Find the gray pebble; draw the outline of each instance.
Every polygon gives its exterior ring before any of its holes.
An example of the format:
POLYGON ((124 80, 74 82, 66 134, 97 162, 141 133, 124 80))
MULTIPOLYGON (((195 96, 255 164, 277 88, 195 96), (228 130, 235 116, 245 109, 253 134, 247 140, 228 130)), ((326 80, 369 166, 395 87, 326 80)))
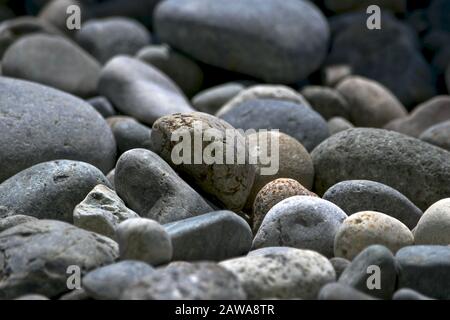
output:
POLYGON ((431 127, 424 132, 420 135, 420 139, 424 141, 434 145, 450 151, 450 121, 446 121, 431 127))
POLYGON ((399 289, 393 296, 392 300, 434 300, 414 290, 406 288, 402 288, 404 289, 399 289))
POLYGON ((120 155, 127 151, 138 148, 145 149, 151 149, 151 129, 135 120, 135 119, 131 117, 121 116, 117 116, 108 118, 107 121, 110 126, 115 138, 118 149, 120 155))
POLYGON ((88 103, 93 107, 105 118, 111 117, 116 115, 117 113, 116 111, 110 102, 104 97, 99 96, 101 97, 95 97, 88 100, 87 99, 87 103, 88 103))
POLYGON ((351 263, 349 260, 343 258, 337 257, 335 257, 330 259, 330 262, 335 270, 337 279, 338 279, 345 270, 351 263))
POLYGON ((350 115, 350 108, 347 102, 343 96, 337 91, 333 89, 325 87, 315 86, 307 86, 302 89, 301 93, 304 97, 310 104, 313 109, 321 115, 324 119, 329 120, 334 117, 341 117, 345 119, 349 119, 350 115))
POLYGON ((350 300, 354 301, 361 300, 376 300, 375 298, 357 290, 352 287, 339 283, 331 283, 324 286, 320 291, 318 295, 318 300, 350 300))
POLYGON ((350 129, 354 128, 354 125, 347 120, 343 118, 339 117, 332 117, 328 122, 328 127, 331 135, 350 129))
POLYGON ((192 104, 196 110, 207 113, 211 114, 215 114, 228 102, 235 97, 246 88, 243 84, 236 82, 230 82, 210 88, 206 90, 200 92, 192 98, 192 104))

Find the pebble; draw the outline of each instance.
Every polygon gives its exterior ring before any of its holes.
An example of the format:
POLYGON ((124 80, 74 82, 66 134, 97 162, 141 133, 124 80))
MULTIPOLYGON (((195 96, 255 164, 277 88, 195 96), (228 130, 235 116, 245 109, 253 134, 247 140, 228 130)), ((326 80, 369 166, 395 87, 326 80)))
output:
POLYGON ((88 103, 93 107, 105 118, 111 117, 116 115, 118 113, 117 112, 109 101, 104 97, 98 96, 100 97, 95 97, 88 100, 87 99, 87 103, 88 103))
POLYGON ((103 68, 100 75, 99 86, 99 93, 109 99, 119 111, 126 115, 131 116, 145 124, 152 125, 157 119, 166 115, 178 112, 191 112, 193 110, 186 98, 176 84, 165 75, 157 69, 137 59, 125 56, 117 56, 109 61, 103 68))
POLYGON ((77 43, 99 61, 100 63, 105 64, 112 58, 119 55, 134 55, 141 49, 149 44, 152 38, 148 30, 136 20, 123 17, 111 17, 113 18, 93 19, 84 22, 81 28, 76 34, 76 39, 77 43))
POLYGON ((416 139, 408 137, 398 133, 377 129, 358 128, 360 129, 351 129, 335 135, 324 142, 312 152, 312 156, 315 168, 315 192, 321 195, 329 188, 339 182, 356 179, 370 180, 382 183, 399 191, 409 199, 418 207, 423 210, 439 200, 450 196, 450 152, 441 149, 416 139))
POLYGON ((331 283, 324 286, 320 291, 318 295, 318 300, 333 300, 337 301, 342 300, 349 300, 353 301, 366 300, 377 300, 371 296, 357 290, 352 287, 339 283, 331 283))
POLYGON ((330 202, 316 197, 304 196, 295 196, 282 201, 274 206, 266 215, 254 239, 253 244, 254 249, 277 246, 283 246, 316 251, 329 258, 333 257, 333 246, 335 236, 344 220, 348 217, 342 210, 330 202))
POLYGON ((192 98, 192 104, 196 110, 206 113, 212 114, 216 114, 221 108, 235 97, 241 93, 245 88, 243 84, 236 82, 231 82, 223 84, 205 90, 200 92, 192 98))
POLYGON ((247 222, 235 213, 228 211, 217 211, 164 225, 165 229, 170 236, 173 248, 173 261, 220 261, 247 254, 251 249, 253 237, 251 230, 247 222))
POLYGON ((450 299, 450 274, 448 271, 450 268, 450 246, 412 246, 401 249, 396 255, 399 266, 399 273, 398 288, 409 288, 417 291, 424 295, 437 299, 450 299))
POLYGON ((364 127, 373 127, 380 128, 395 119, 408 116, 405 108, 390 91, 377 82, 361 77, 355 76, 351 76, 346 78, 338 84, 337 91, 344 97, 348 104, 349 108, 350 121, 357 126, 364 127))
POLYGON ((257 195, 254 201, 252 215, 253 232, 256 234, 260 227, 267 213, 277 204, 284 200, 294 196, 305 196, 318 197, 317 195, 307 189, 297 181, 292 179, 281 178, 271 181, 261 189, 257 195))
POLYGON ((384 127, 387 129, 402 133, 417 138, 428 129, 435 125, 445 121, 450 120, 450 96, 438 96, 421 104, 415 108, 409 116, 405 118, 390 122, 384 127))
POLYGON ((267 99, 270 100, 278 100, 300 104, 310 107, 309 103, 307 101, 301 94, 289 87, 282 85, 275 85, 261 84, 257 85, 251 86, 240 91, 239 93, 220 108, 216 115, 219 117, 229 112, 242 104, 251 100, 267 99))
POLYGON ((294 83, 305 79, 321 65, 327 52, 329 37, 329 29, 325 17, 312 3, 294 0, 286 0, 281 3, 276 0, 266 0, 262 7, 258 0, 236 1, 229 3, 212 0, 192 0, 187 3, 174 0, 169 0, 158 6, 155 12, 155 28, 161 40, 205 63, 228 70, 241 73, 273 83, 294 83))
POLYGON ((420 139, 424 141, 434 145, 442 148, 450 152, 450 121, 446 121, 431 127, 425 131, 420 135, 420 139))
POLYGON ((241 285, 236 276, 224 268, 214 263, 187 263, 183 262, 169 265, 167 268, 158 270, 152 274, 143 278, 137 283, 126 290, 122 294, 121 299, 126 300, 242 300, 246 299, 246 295, 241 285))
POLYGON ((154 153, 148 150, 140 149, 134 149, 123 154, 118 161, 115 172, 115 187, 116 191, 129 207, 143 217, 155 220, 162 224, 176 221, 207 213, 214 211, 197 192, 193 189, 176 174, 170 166, 154 153))
POLYGON ((96 95, 98 80, 100 72, 100 66, 97 61, 70 41, 58 36, 42 35, 31 35, 22 38, 9 47, 4 56, 2 62, 2 72, 5 76, 27 80, 43 84, 82 97, 90 97, 96 95))
POLYGON ((89 105, 83 101, 62 92, 37 84, 6 78, 0 78, 0 95, 1 99, 0 108, 0 164, 2 169, 0 173, 0 183, 19 172, 41 162, 63 159, 77 160, 92 164, 106 173, 114 166, 116 154, 116 145, 112 133, 104 119, 89 105))
POLYGON ((433 300, 433 299, 423 295, 422 294, 411 289, 405 288, 397 291, 393 296, 392 300, 433 300))
POLYGON ((36 294, 44 295, 50 298, 55 297, 67 291, 67 270, 69 266, 79 266, 83 274, 98 267, 112 263, 118 257, 118 248, 115 242, 107 238, 94 233, 88 232, 63 222, 47 220, 42 220, 19 225, 0 233, 0 252, 3 258, 3 262, 0 266, 0 299, 12 299, 27 294, 32 290, 36 294))
POLYGON ((439 201, 431 206, 428 210, 425 211, 416 228, 414 233, 415 237, 415 243, 418 245, 450 245, 450 197, 439 201))
POLYGON ((346 119, 350 119, 350 108, 348 103, 345 99, 339 92, 334 89, 325 87, 317 86, 305 86, 301 91, 301 93, 306 100, 310 103, 311 107, 321 115, 324 119, 329 120, 335 117, 340 117, 346 119))
POLYGON ((340 227, 336 234, 334 244, 334 253, 336 257, 341 257, 352 260, 365 249, 370 246, 376 244, 383 245, 394 253, 401 249, 414 243, 414 237, 412 233, 406 226, 396 219, 382 213, 370 211, 365 211, 354 214, 347 218, 340 227))
POLYGON ((148 276, 156 272, 151 266, 143 262, 129 260, 127 261, 123 261, 96 269, 83 277, 82 282, 83 289, 86 291, 87 295, 97 300, 118 300, 120 297, 123 291, 137 283, 144 277, 148 276))
POLYGON ((337 257, 335 257, 330 259, 330 263, 331 263, 335 271, 337 279, 339 279, 342 274, 351 263, 349 260, 343 258, 337 257))
POLYGON ((107 122, 109 125, 115 138, 118 150, 118 152, 120 155, 130 150, 139 148, 142 149, 147 149, 151 150, 152 146, 151 139, 151 128, 148 127, 140 123, 131 117, 123 116, 115 116, 107 119, 107 122))
POLYGON ((330 134, 331 135, 333 135, 346 130, 354 128, 354 125, 347 120, 343 118, 339 117, 332 117, 328 122, 328 126, 330 134))
MULTIPOLYGON (((0 218, 0 233, 4 231, 14 227, 18 225, 30 222, 38 221, 39 220, 35 218, 30 216, 24 215, 11 215, 13 216, 9 216, 2 218, 0 218)), ((5 208, 1 206, 0 207, 0 212, 2 212, 5 208)))
POLYGON ((303 185, 306 189, 312 189, 314 180, 314 168, 311 156, 302 144, 295 139, 285 134, 278 132, 270 132, 266 133, 255 133, 247 136, 251 148, 249 154, 260 155, 258 163, 256 166, 256 173, 255 180, 252 187, 250 195, 247 201, 247 206, 250 210, 258 193, 267 183, 279 178, 289 178, 297 181, 303 185), (272 159, 268 165, 265 159, 272 159), (273 142, 278 143, 278 146, 272 146, 273 142), (267 147, 268 153, 263 150, 267 147))
POLYGON ((253 99, 245 102, 227 112, 219 117, 236 128, 246 130, 252 129, 257 130, 263 129, 270 130, 278 130, 298 140, 308 151, 312 151, 316 146, 329 137, 329 132, 327 122, 316 112, 308 106, 280 100, 262 99, 253 99))
POLYGON ((248 256, 225 261, 219 264, 234 273, 242 284, 247 294, 249 299, 256 300, 268 298, 290 299, 294 298, 307 299, 315 299, 322 286, 328 283, 335 281, 335 273, 332 265, 325 257, 313 251, 290 248, 266 248, 257 251, 248 256))
POLYGON ((363 180, 353 180, 341 182, 333 186, 324 194, 323 199, 327 200, 335 204, 343 210, 349 215, 363 211, 375 211, 382 212, 399 220, 412 230, 417 224, 422 215, 422 211, 418 208, 407 198, 395 189, 378 182, 363 180))
POLYGON ((383 246, 377 245, 368 247, 355 257, 349 266, 347 267, 339 278, 339 283, 349 286, 369 295, 382 299, 391 299, 396 288, 397 276, 397 266, 395 258, 390 250, 383 246), (371 269, 374 265, 378 269, 371 269), (379 279, 375 279, 374 276, 379 276, 379 279), (376 287, 369 287, 370 284, 376 287))
POLYGON ((129 219, 119 224, 116 230, 116 236, 120 251, 120 256, 121 260, 133 260, 142 261, 152 265, 160 265, 171 262, 173 250, 171 240, 169 235, 161 225, 153 220, 136 218, 134 219, 129 219))
POLYGON ((61 160, 38 164, 21 172, 0 184, 0 218, 17 215, 23 215, 32 216, 39 219, 50 219, 63 221, 73 223, 73 210, 97 184, 109 185, 105 176, 96 168, 86 163, 66 160, 61 160))
POLYGON ((139 215, 126 207, 124 203, 117 195, 117 194, 106 186, 102 185, 97 185, 86 197, 81 203, 76 206, 73 212, 73 217, 74 225, 80 228, 90 231, 115 239, 116 230, 118 225, 125 220, 135 218, 139 218, 139 215))
MULTIPOLYGON (((243 135, 236 131, 236 139, 220 139, 215 141, 225 150, 222 161, 225 164, 208 164, 202 161, 202 164, 195 164, 195 159, 192 157, 180 165, 174 165, 177 172, 184 174, 198 187, 205 193, 218 200, 225 208, 234 212, 239 212, 245 205, 255 178, 255 166, 247 162, 246 164, 236 164, 237 161, 231 164, 226 164, 226 150, 232 148, 236 151, 233 160, 237 160, 235 155, 245 150, 245 146, 246 140, 243 135)), ((192 146, 194 144, 195 136, 200 133, 194 133, 194 124, 202 128, 202 137, 206 130, 212 129, 223 135, 230 134, 234 128, 226 122, 213 116, 202 113, 190 113, 186 114, 175 114, 161 118, 153 125, 152 136, 153 150, 169 163, 172 163, 172 156, 174 144, 171 140, 173 138, 172 134, 178 130, 184 130, 190 134, 192 146), (231 130, 227 134, 226 130, 231 130)), ((205 146, 203 146, 202 152, 205 153, 205 146)))
POLYGON ((67 26, 67 11, 70 6, 75 5, 79 6, 81 10, 81 20, 84 21, 83 19, 86 17, 85 10, 86 8, 77 0, 51 0, 46 3, 39 12, 38 18, 50 24, 69 37, 73 38, 79 30, 70 30, 67 26))
POLYGON ((174 50, 167 45, 153 45, 142 48, 137 54, 136 57, 141 60, 156 67, 170 77, 183 91, 186 96, 191 97, 200 91, 203 84, 204 75, 202 69, 195 61, 180 53, 174 50))

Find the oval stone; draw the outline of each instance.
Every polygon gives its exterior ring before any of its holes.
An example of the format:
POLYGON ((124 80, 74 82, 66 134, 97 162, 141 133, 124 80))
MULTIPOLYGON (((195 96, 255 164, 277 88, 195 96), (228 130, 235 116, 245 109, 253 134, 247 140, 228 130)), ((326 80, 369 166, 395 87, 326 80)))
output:
POLYGON ((419 222, 414 232, 415 239, 415 243, 419 245, 450 245, 450 197, 439 201, 426 210, 419 222))

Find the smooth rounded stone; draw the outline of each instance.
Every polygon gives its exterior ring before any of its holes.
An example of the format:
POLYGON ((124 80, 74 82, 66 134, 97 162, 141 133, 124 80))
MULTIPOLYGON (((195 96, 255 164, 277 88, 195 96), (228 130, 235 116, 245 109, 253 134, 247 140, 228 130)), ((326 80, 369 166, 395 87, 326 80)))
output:
POLYGON ((397 267, 394 255, 390 250, 383 246, 378 245, 374 245, 367 248, 355 257, 349 266, 347 267, 339 278, 339 283, 349 286, 369 295, 382 299, 391 299, 396 288, 397 276, 397 267), (379 280, 374 279, 375 276, 379 276, 379 280), (368 286, 373 284, 375 288, 368 286), (374 267, 379 269, 370 269, 374 267))
POLYGON ((29 16, 24 16, 4 21, 0 25, 0 58, 2 58, 7 49, 20 38, 32 34, 40 34, 57 35, 61 35, 60 31, 53 26, 38 18, 29 16))
POLYGON ((23 215, 32 216, 39 219, 50 219, 63 221, 73 223, 73 210, 97 184, 109 185, 105 176, 96 168, 86 163, 66 160, 58 160, 39 164, 29 168, 17 174, 4 182, 0 186, 0 218, 17 215, 23 215))
POLYGON ((119 154, 123 154, 127 151, 138 148, 145 149, 151 149, 152 145, 151 138, 151 134, 152 132, 150 128, 140 123, 131 117, 123 116, 109 117, 107 121, 114 135, 118 149, 119 154))
POLYGON ((407 116, 407 112, 404 107, 391 92, 380 84, 374 81, 360 77, 354 76, 350 76, 345 79, 338 85, 336 89, 345 99, 348 103, 349 107, 350 120, 357 126, 366 127, 382 127, 391 121, 398 118, 402 118, 407 116))
POLYGON ((293 138, 285 134, 278 132, 269 132, 267 133, 262 132, 247 135, 251 154, 259 156, 259 160, 256 166, 256 172, 255 181, 252 187, 250 195, 247 201, 247 207, 251 209, 257 195, 262 188, 270 182, 278 178, 289 178, 297 181, 303 185, 306 189, 312 189, 314 178, 314 166, 310 155, 300 142, 293 138), (270 159, 270 163, 267 163, 267 159, 270 159))
POLYGON ((349 215, 363 211, 371 210, 372 211, 382 212, 399 220, 412 230, 417 224, 422 215, 422 211, 414 205, 411 201, 398 191, 384 184, 372 181, 362 180, 352 180, 339 183, 333 186, 324 194, 323 199, 327 200, 335 204, 349 215))
POLYGON ((76 206, 73 212, 73 217, 74 225, 80 228, 90 231, 115 239, 116 230, 118 225, 125 220, 135 218, 139 218, 139 215, 126 207, 124 203, 117 195, 117 194, 106 186, 102 185, 97 185, 86 197, 81 203, 76 206))
POLYGON ((310 107, 309 103, 306 100, 300 93, 287 86, 279 85, 262 84, 260 85, 255 85, 247 88, 243 90, 220 108, 216 115, 219 117, 229 112, 242 104, 251 100, 265 99, 274 100, 280 100, 293 103, 300 104, 310 107))
POLYGON ((335 271, 337 279, 339 279, 342 274, 345 270, 351 263, 349 260, 343 258, 335 257, 331 259, 330 258, 330 263, 331 263, 335 271))
POLYGON ((112 18, 95 19, 89 20, 83 24, 81 29, 76 33, 76 40, 80 46, 88 52, 100 62, 104 64, 112 58, 119 55, 134 55, 141 49, 146 46, 151 42, 151 36, 148 30, 136 20, 123 17, 110 17, 112 18))
POLYGON ((275 205, 288 198, 295 196, 307 196, 316 197, 318 196, 311 192, 298 182, 297 180, 281 178, 273 181, 264 186, 257 195, 253 204, 252 219, 253 231, 255 235, 257 233, 266 215, 275 205))
POLYGON ((152 133, 153 150, 169 163, 173 165, 177 172, 184 174, 205 193, 211 196, 211 198, 221 203, 223 207, 234 212, 239 212, 245 205, 255 178, 255 166, 246 161, 245 164, 239 164, 238 159, 244 152, 246 156, 244 160, 248 159, 247 142, 243 135, 226 122, 211 115, 196 112, 185 114, 176 114, 159 119, 153 126, 152 133), (215 158, 215 163, 209 164, 203 160, 200 164, 196 164, 195 154, 182 157, 185 159, 177 159, 181 164, 174 164, 172 156, 180 157, 180 151, 175 149, 173 139, 177 134, 182 147, 189 143, 192 147, 202 136, 212 134, 214 131, 214 145, 203 143, 202 148, 202 154, 215 158), (224 151, 213 157, 211 147, 224 151), (233 153, 229 154, 231 149, 233 153))
POLYGON ((337 91, 333 89, 325 87, 317 86, 307 86, 302 89, 301 93, 306 100, 310 103, 311 107, 327 120, 329 120, 334 117, 339 117, 349 119, 350 115, 350 108, 347 102, 343 96, 337 91))
POLYGON ((316 252, 291 248, 265 248, 252 253, 248 256, 225 261, 219 264, 234 273, 242 284, 247 294, 249 299, 256 300, 267 298, 289 299, 293 298, 310 299, 315 299, 321 287, 330 282, 334 282, 336 276, 333 268, 330 262, 324 257, 316 252))
POLYGON ((191 107, 181 91, 174 82, 156 68, 137 59, 124 56, 118 56, 109 61, 104 67, 101 72, 99 84, 99 92, 111 101, 119 111, 126 115, 131 116, 144 123, 152 125, 159 118, 177 112, 190 112, 194 110, 191 107))
POLYGON ((246 300, 246 294, 237 278, 234 274, 222 267, 214 263, 182 263, 170 264, 167 268, 157 270, 153 274, 141 279, 138 283, 124 291, 121 297, 124 300, 246 300))
POLYGON ((88 100, 86 102, 90 104, 95 109, 105 118, 111 117, 116 115, 117 113, 116 111, 110 102, 104 97, 99 96, 101 97, 95 97, 88 100))
POLYGON ((336 257, 341 257, 352 260, 365 249, 372 245, 383 245, 394 253, 402 248, 414 244, 414 237, 411 231, 402 223, 396 219, 382 213, 371 211, 364 211, 352 215, 343 222, 336 234, 334 244, 334 253, 336 257))
POLYGON ((154 273, 155 271, 151 266, 143 262, 127 260, 129 261, 123 261, 100 268, 90 272, 82 278, 82 284, 83 288, 89 296, 97 300, 118 300, 120 297, 123 291, 137 283, 143 278, 154 273))
POLYGON ((212 0, 192 0, 188 2, 176 0, 170 0, 162 3, 155 11, 155 28, 161 40, 205 63, 228 70, 252 76, 270 83, 295 83, 305 79, 321 65, 327 53, 329 38, 328 24, 322 13, 310 2, 291 0, 280 1, 274 0, 266 0, 263 7, 258 0, 241 1, 235 0, 224 2, 212 0))
POLYGON ((67 20, 69 16, 67 10, 73 5, 80 7, 81 21, 84 21, 86 9, 80 1, 74 0, 53 0, 47 1, 46 5, 39 11, 38 18, 52 25, 59 30, 72 38, 79 30, 70 30, 67 26, 67 20))
POLYGON ((428 210, 426 210, 419 222, 414 232, 415 239, 415 243, 419 245, 450 245, 450 197, 439 201, 431 206, 428 210))
POLYGON ((318 300, 333 300, 337 301, 342 300, 350 300, 354 301, 361 300, 377 300, 371 296, 359 291, 352 287, 339 283, 331 283, 324 286, 320 291, 318 295, 318 300))
POLYGON ((244 219, 232 212, 228 211, 218 211, 179 221, 164 225, 164 227, 171 239, 173 248, 173 261, 220 261, 247 254, 251 249, 253 237, 250 227, 244 219))
POLYGON ((333 246, 335 236, 340 226, 347 216, 342 210, 330 202, 315 197, 305 196, 295 196, 282 201, 274 206, 266 215, 254 239, 253 244, 254 249, 277 246, 283 246, 316 251, 329 258, 333 257, 333 246))
POLYGON ((415 290, 424 295, 437 299, 450 299, 450 274, 448 271, 450 268, 450 246, 411 246, 401 249, 396 255, 396 259, 399 265, 399 273, 398 288, 407 288, 415 290))
POLYGON ((42 35, 31 35, 22 38, 9 47, 4 56, 2 62, 2 72, 4 76, 22 79, 44 84, 81 97, 89 97, 96 94, 100 68, 98 62, 70 41, 58 36, 42 35))
POLYGON ((244 102, 237 107, 219 117, 228 122, 236 128, 246 130, 252 129, 257 130, 261 129, 274 130, 278 130, 298 140, 308 151, 312 151, 316 146, 329 137, 329 132, 327 122, 316 112, 306 105, 298 104, 279 100, 261 99, 257 99, 244 102))
POLYGON ((113 263, 118 255, 118 248, 116 243, 108 238, 75 227, 69 224, 57 221, 41 220, 19 225, 0 233, 0 253, 3 259, 0 265, 0 299, 11 299, 32 292, 52 298, 67 291, 67 269, 71 266, 78 266, 83 274, 96 268, 113 263))
POLYGON ((351 75, 352 75, 352 71, 351 66, 350 66, 346 64, 338 64, 334 65, 324 66, 322 73, 323 82, 326 86, 333 87, 333 88, 340 82, 347 77, 351 75))
POLYGON ((343 12, 352 11, 363 10, 367 9, 370 5, 376 5, 381 7, 381 8, 390 10, 394 12, 401 13, 406 12, 407 8, 407 1, 405 0, 361 0, 325 0, 325 6, 326 8, 335 12, 343 12))
POLYGON ((450 96, 438 96, 417 106, 408 117, 388 123, 385 127, 386 129, 395 131, 414 137, 418 137, 425 131, 435 125, 445 121, 450 120, 450 96))
POLYGON ((430 128, 420 135, 420 139, 424 141, 444 149, 450 152, 450 121, 446 121, 436 125, 430 128))
POLYGON ((406 288, 402 288, 404 289, 399 289, 393 296, 392 300, 435 300, 422 294, 414 290, 406 288))
POLYGON ((107 177, 108 181, 109 182, 112 189, 115 190, 115 169, 112 170, 108 173, 106 177, 107 177))
POLYGON ((133 260, 142 261, 152 265, 159 265, 171 262, 173 250, 171 240, 169 235, 161 225, 153 220, 136 218, 138 219, 129 219, 119 224, 116 230, 116 236, 119 246, 121 260, 133 260))
POLYGON ((5 78, 0 78, 0 94, 2 101, 0 105, 0 167, 0 183, 17 173, 39 163, 52 160, 65 159, 75 160, 90 163, 106 173, 115 165, 116 145, 113 134, 104 119, 89 105, 83 101, 65 93, 43 86, 24 81, 5 78))
POLYGON ((328 127, 330 132, 330 136, 346 130, 354 128, 354 125, 347 120, 343 118, 339 117, 332 117, 328 122, 328 127))
POLYGON ((116 191, 129 207, 143 217, 149 218, 157 221, 162 224, 173 222, 214 211, 201 196, 177 175, 170 166, 154 153, 148 150, 140 149, 134 149, 123 154, 118 161, 115 173, 115 183, 116 191))
POLYGON ((43 301, 50 300, 50 299, 42 295, 32 294, 28 294, 30 295, 25 295, 15 299, 14 300, 32 301, 43 301))
POLYGON ((359 128, 345 131, 332 136, 313 151, 312 156, 315 168, 315 192, 321 195, 330 187, 341 181, 361 179, 379 182, 398 190, 423 211, 437 201, 450 196, 450 152, 413 138, 397 133, 384 130, 359 128))
MULTIPOLYGON (((0 233, 18 225, 30 222, 38 221, 39 220, 35 218, 27 215, 11 215, 13 216, 9 216, 0 219, 0 233)), ((4 207, 0 206, 0 212, 4 211, 4 207)))
POLYGON ((243 84, 236 82, 231 82, 223 84, 205 90, 200 92, 192 98, 192 104, 196 110, 206 113, 212 114, 216 114, 224 105, 230 101, 245 89, 245 87, 243 84))
POLYGON ((204 75, 202 70, 198 64, 193 60, 182 54, 175 51, 167 45, 154 45, 143 48, 137 53, 136 57, 141 60, 152 65, 160 70, 170 77, 183 91, 187 96, 191 97, 198 92, 199 92, 203 84, 204 75))
POLYGON ((351 69, 353 74, 362 76, 378 82, 390 90, 404 105, 409 107, 433 97, 436 93, 435 82, 435 76, 431 67, 421 53, 417 36, 411 28, 386 11, 381 14, 382 26, 381 30, 369 30, 366 26, 368 15, 364 12, 353 13, 336 16, 330 19, 330 26, 334 35, 330 53, 327 57, 326 65, 348 65, 351 69))

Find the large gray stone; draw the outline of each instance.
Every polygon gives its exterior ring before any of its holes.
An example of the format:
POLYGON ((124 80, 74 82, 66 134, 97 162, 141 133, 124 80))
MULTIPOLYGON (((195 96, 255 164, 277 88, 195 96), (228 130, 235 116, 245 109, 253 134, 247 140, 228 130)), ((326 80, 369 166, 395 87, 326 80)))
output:
POLYGON ((162 3, 155 11, 155 26, 158 34, 162 40, 204 62, 225 69, 249 75, 273 83, 294 83, 304 79, 321 65, 328 47, 329 31, 327 22, 323 15, 314 5, 307 1, 285 0, 281 2, 276 0, 266 0, 263 5, 257 0, 233 0, 225 2, 212 0, 193 0, 189 1, 171 0, 162 3))
POLYGON ((384 130, 359 128, 361 129, 351 129, 332 136, 313 151, 312 156, 315 167, 315 189, 321 195, 330 187, 341 181, 362 179, 380 182, 397 190, 413 201, 420 209, 424 210, 437 201, 450 196, 450 152, 413 138, 397 133, 384 130))
POLYGON ((214 211, 198 193, 194 190, 176 174, 170 166, 154 153, 148 150, 140 149, 135 149, 125 153, 119 160, 115 172, 115 188, 118 194, 130 208, 143 217, 153 219, 163 224, 180 220, 214 211))
POLYGON ((232 212, 226 211, 218 211, 164 225, 171 239, 173 247, 173 261, 219 261, 247 254, 251 248, 253 236, 250 228, 247 222, 242 218, 232 212))
POLYGON ((411 229, 415 228, 422 215, 422 211, 414 205, 411 201, 398 191, 381 183, 364 180, 352 180, 338 183, 332 187, 324 194, 323 199, 327 200, 335 204, 343 210, 349 215, 363 211, 376 211, 384 213, 398 219, 411 229))
POLYGON ((70 41, 62 37, 38 34, 40 35, 30 35, 22 38, 9 47, 4 56, 2 62, 3 75, 35 82, 50 86, 81 97, 90 97, 96 95, 100 68, 98 62, 80 48, 70 41))
POLYGON ((257 233, 253 242, 253 248, 256 249, 267 247, 285 246, 294 248, 314 250, 329 258, 333 257, 333 248, 335 236, 340 226, 347 216, 340 208, 330 202, 315 197, 303 196, 295 196, 282 201, 273 207, 266 215, 257 233))
POLYGON ((36 164, 47 161, 65 159, 83 161, 94 165, 106 173, 114 166, 116 153, 116 145, 112 133, 104 119, 89 105, 83 101, 67 94, 44 86, 27 82, 0 77, 0 167, 0 183, 17 173, 36 164))
POLYGON ((58 220, 73 223, 73 210, 97 184, 109 185, 106 177, 96 168, 86 163, 66 160, 61 160, 39 164, 29 168, 21 172, 0 184, 0 217, 6 217, 21 214, 35 217, 41 219, 49 219, 58 220))
POLYGON ((2 262, 0 266, 0 299, 11 299, 31 292, 44 295, 52 298, 68 291, 67 284, 68 275, 67 271, 70 266, 78 266, 82 274, 99 267, 113 263, 118 255, 118 248, 115 242, 105 237, 83 230, 62 222, 47 220, 41 220, 20 225, 0 233, 0 258, 2 262))
POLYGON ((191 112, 193 110, 186 98, 174 82, 156 68, 137 59, 125 56, 117 56, 111 60, 106 64, 101 72, 99 83, 99 92, 110 100, 115 106, 120 111, 124 114, 131 116, 144 123, 152 125, 159 118, 177 112, 191 112))

